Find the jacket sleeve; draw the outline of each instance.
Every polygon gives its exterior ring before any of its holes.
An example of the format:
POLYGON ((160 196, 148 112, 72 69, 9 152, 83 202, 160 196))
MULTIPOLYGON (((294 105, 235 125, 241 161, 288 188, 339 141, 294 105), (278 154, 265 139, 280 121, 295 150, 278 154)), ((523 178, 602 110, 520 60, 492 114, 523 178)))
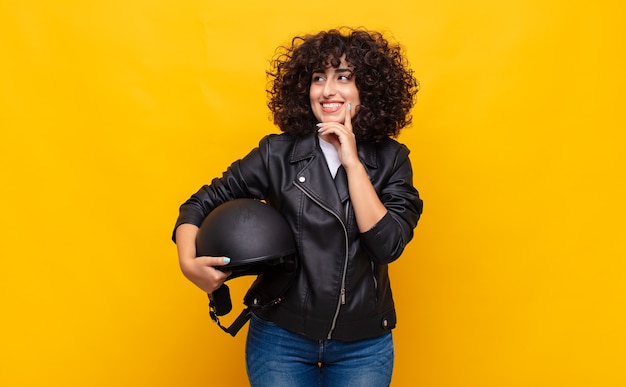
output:
POLYGON ((390 176, 387 182, 380 191, 379 197, 389 212, 371 229, 361 234, 361 239, 365 248, 370 254, 372 260, 377 264, 387 264, 398 258, 413 237, 414 230, 422 213, 423 203, 418 192, 413 185, 413 176, 411 163, 409 157, 409 150, 403 144, 396 156, 390 176))
POLYGON ((176 229, 182 224, 189 223, 199 227, 207 215, 215 208, 221 204, 237 198, 251 198, 262 199, 266 197, 268 187, 267 170, 267 153, 268 142, 266 136, 260 142, 258 147, 254 149, 243 158, 232 163, 226 170, 220 178, 213 179, 211 183, 202 187, 180 206, 179 213, 171 238, 175 242, 176 229))

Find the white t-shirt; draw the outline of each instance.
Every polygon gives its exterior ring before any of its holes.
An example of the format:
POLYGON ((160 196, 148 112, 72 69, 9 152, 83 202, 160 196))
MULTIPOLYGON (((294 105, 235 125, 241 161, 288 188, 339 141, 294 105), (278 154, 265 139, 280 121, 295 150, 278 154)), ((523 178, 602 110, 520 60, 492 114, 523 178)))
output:
POLYGON ((323 140, 318 137, 319 142, 327 163, 330 172, 333 178, 335 178, 337 171, 341 164, 338 153, 334 145, 323 140))

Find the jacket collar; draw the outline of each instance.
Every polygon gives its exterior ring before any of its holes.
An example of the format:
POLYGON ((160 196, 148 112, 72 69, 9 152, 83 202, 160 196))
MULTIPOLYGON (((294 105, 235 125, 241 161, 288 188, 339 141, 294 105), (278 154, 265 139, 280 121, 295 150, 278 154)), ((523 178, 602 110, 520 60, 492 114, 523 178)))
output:
MULTIPOLYGON (((317 147, 317 133, 313 130, 310 134, 301 137, 297 137, 290 158, 290 162, 293 163, 313 157, 317 147)), ((363 144, 359 143, 357 149, 360 160, 369 167, 373 168, 377 168, 376 147, 372 144, 363 144)))

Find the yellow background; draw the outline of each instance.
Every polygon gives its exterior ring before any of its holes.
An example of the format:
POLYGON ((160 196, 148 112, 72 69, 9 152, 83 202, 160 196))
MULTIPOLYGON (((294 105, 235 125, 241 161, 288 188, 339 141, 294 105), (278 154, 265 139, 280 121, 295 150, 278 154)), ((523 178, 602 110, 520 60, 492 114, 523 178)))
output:
MULTIPOLYGON (((0 386, 245 386, 243 354, 245 330, 233 339, 211 324, 206 312, 206 297, 180 275, 170 234, 180 202, 255 145, 263 134, 274 131, 265 106, 265 70, 275 48, 295 35, 341 25, 363 26, 391 32, 405 47, 422 86, 412 126, 399 138, 411 148, 416 183, 425 201, 425 211, 413 243, 391 270, 400 321, 395 334, 397 358, 393 385, 436 387, 571 386, 626 386, 626 212, 625 27, 625 6, 617 1, 576 2, 561 0, 482 0, 315 2, 112 0, 0 0, 0 212, 2 219, 0 234, 0 386)), ((247 285, 232 283, 235 313, 247 285)))

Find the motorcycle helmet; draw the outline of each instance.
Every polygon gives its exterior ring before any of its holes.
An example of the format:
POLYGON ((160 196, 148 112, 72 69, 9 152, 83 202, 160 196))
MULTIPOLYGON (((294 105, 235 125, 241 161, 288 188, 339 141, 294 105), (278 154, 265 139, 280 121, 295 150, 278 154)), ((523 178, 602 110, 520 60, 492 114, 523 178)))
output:
POLYGON ((234 336, 249 319, 254 310, 273 306, 283 301, 285 293, 292 282, 297 268, 296 247, 290 227, 280 213, 269 205, 254 199, 241 198, 229 201, 215 208, 204 220, 199 229, 196 239, 196 256, 230 257, 230 263, 224 266, 216 266, 215 269, 232 272, 226 281, 247 275, 256 275, 257 277, 244 297, 246 307, 228 329, 220 324, 218 316, 222 316, 230 312, 232 307, 228 286, 224 284, 209 296, 210 317, 222 330, 234 336))

